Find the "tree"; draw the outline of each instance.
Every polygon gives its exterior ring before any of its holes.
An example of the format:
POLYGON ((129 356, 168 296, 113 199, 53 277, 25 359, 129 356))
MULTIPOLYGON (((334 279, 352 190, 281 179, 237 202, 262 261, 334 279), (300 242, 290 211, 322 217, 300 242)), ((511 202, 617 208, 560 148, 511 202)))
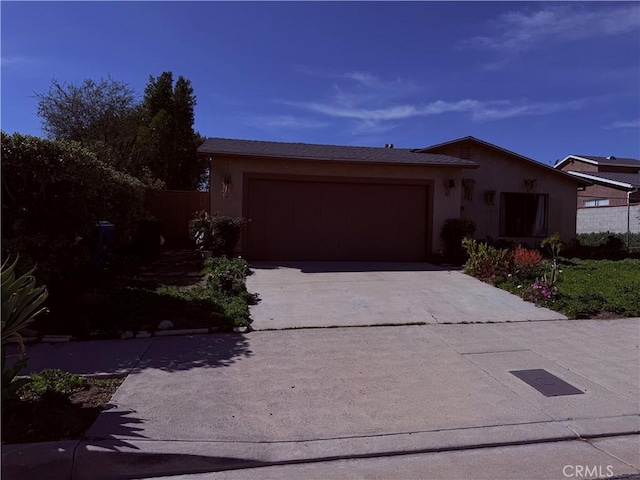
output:
POLYGON ((174 85, 172 72, 164 72, 155 79, 152 75, 147 86, 142 104, 142 124, 138 133, 138 145, 143 145, 148 155, 148 166, 153 176, 164 181, 168 189, 195 190, 201 185, 207 174, 208 160, 198 157, 197 149, 204 139, 193 129, 196 100, 190 81, 180 76, 174 85))
POLYGON ((126 84, 108 77, 97 82, 87 78, 81 85, 61 83, 54 79, 48 91, 36 95, 38 106, 37 114, 42 118, 42 128, 50 139, 78 141, 95 152, 99 160, 109 164, 119 170, 136 175, 141 175, 146 153, 138 148, 136 135, 141 119, 141 112, 133 90, 126 84))
POLYGON ((51 140, 75 140, 95 153, 97 159, 115 168, 155 186, 162 184, 171 189, 195 190, 204 182, 208 172, 208 160, 197 157, 197 148, 204 140, 193 128, 196 101, 190 81, 180 76, 174 86, 172 72, 163 72, 158 78, 150 77, 142 103, 137 101, 134 91, 126 84, 108 77, 97 82, 87 78, 81 85, 60 83, 54 79, 48 92, 35 95, 38 100, 38 115, 42 118, 43 130, 51 140))

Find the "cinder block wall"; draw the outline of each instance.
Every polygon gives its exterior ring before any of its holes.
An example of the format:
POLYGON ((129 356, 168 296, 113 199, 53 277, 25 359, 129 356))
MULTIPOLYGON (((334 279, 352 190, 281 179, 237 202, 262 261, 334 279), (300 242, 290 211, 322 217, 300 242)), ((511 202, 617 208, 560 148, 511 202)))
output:
MULTIPOLYGON (((623 233, 627 233, 627 206, 609 206, 605 207, 598 207, 582 208, 577 210, 577 234, 586 233, 602 232, 623 233)), ((640 204, 630 206, 630 231, 633 233, 640 233, 640 204)))

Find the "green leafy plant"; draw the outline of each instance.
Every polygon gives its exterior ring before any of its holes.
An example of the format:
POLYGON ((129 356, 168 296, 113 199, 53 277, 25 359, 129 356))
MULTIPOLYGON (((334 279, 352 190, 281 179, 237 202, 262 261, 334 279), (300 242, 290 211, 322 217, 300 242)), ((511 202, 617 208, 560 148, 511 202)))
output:
POLYGON ((201 251, 211 251, 213 257, 223 256, 232 257, 234 249, 239 240, 242 229, 247 224, 247 220, 238 217, 224 216, 215 213, 212 215, 205 211, 198 211, 189 222, 189 232, 191 237, 195 242, 197 249, 201 251))
POLYGON ((561 271, 559 267, 558 260, 560 252, 564 249, 564 245, 558 232, 555 233, 541 241, 541 247, 546 249, 550 252, 552 259, 549 272, 544 274, 543 279, 544 283, 553 288, 557 285, 560 280, 560 275, 561 271))
POLYGON ((223 293, 236 294, 246 290, 245 285, 246 278, 253 274, 245 260, 241 258, 235 258, 231 259, 224 257, 217 257, 205 260, 205 267, 203 272, 207 274, 207 285, 223 293))
POLYGON ((447 260, 458 263, 464 261, 464 252, 462 244, 462 240, 467 237, 472 237, 476 230, 476 226, 474 222, 470 220, 451 218, 446 220, 442 226, 440 237, 443 241, 444 255, 447 260))
POLYGON ((86 385, 86 379, 78 375, 57 369, 46 369, 41 372, 30 374, 30 383, 20 390, 20 397, 26 399, 32 399, 41 398, 48 394, 67 396, 80 390, 86 385))
POLYGON ((21 330, 34 321, 36 317, 48 310, 40 305, 46 300, 48 294, 45 286, 37 287, 35 278, 32 274, 35 268, 18 277, 15 270, 18 260, 17 256, 12 264, 8 258, 2 265, 1 273, 2 319, 1 318, 2 342, 2 399, 10 398, 22 386, 29 382, 25 379, 16 379, 18 372, 26 366, 25 350, 21 330), (17 343, 20 348, 21 356, 20 360, 10 367, 5 368, 6 358, 6 346, 12 343, 17 343))
POLYGON ((467 252, 469 257, 464 266, 465 272, 481 280, 493 282, 496 278, 507 277, 511 270, 511 256, 509 250, 496 248, 468 237, 462 240, 462 244, 467 252))

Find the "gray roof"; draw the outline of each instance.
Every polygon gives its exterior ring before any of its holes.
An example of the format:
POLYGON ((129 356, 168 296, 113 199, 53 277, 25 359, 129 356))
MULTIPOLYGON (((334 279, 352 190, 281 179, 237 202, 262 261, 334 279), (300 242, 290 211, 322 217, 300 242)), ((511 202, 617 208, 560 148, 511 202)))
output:
POLYGON ((607 157, 584 155, 573 155, 575 156, 591 160, 598 163, 600 165, 606 165, 627 166, 636 167, 640 168, 640 160, 635 159, 631 158, 623 158, 617 157, 611 158, 607 157))
POLYGON ((608 183, 607 180, 611 181, 623 183, 628 184, 636 188, 640 188, 640 173, 628 173, 606 172, 573 172, 569 171, 568 173, 575 173, 591 177, 596 181, 595 178, 599 178, 603 180, 603 183, 608 183))
POLYGON ((627 167, 634 167, 640 169, 640 160, 629 158, 613 158, 597 156, 570 154, 561 161, 556 163, 554 168, 559 169, 563 169, 568 164, 573 161, 576 161, 593 164, 600 166, 627 167))
POLYGON ((216 138, 208 138, 198 150, 198 154, 245 156, 267 158, 283 158, 303 160, 315 160, 391 164, 407 164, 433 166, 446 166, 468 168, 476 168, 478 164, 471 161, 445 155, 415 152, 411 149, 344 146, 277 142, 216 138))

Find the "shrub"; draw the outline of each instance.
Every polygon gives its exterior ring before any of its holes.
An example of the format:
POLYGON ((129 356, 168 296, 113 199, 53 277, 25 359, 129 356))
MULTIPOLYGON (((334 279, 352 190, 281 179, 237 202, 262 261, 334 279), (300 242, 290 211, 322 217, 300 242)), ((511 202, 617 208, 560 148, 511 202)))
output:
POLYGON ((513 269, 515 276, 521 279, 531 279, 541 275, 544 267, 544 261, 542 255, 537 251, 524 248, 518 245, 513 251, 512 255, 513 269))
POLYGON ((212 300, 222 308, 224 316, 232 320, 235 326, 249 325, 250 321, 249 305, 256 304, 258 300, 256 295, 249 293, 246 288, 246 278, 253 274, 245 260, 240 258, 217 257, 206 260, 203 272, 208 274, 207 279, 207 285, 211 292, 212 300))
POLYGON ((470 257, 464 265, 465 272, 483 281, 492 281, 499 277, 507 277, 511 270, 511 257, 509 251, 505 249, 499 249, 470 238, 466 238, 461 242, 470 257))
POLYGON ((440 237, 443 241, 444 255, 447 260, 458 263, 464 261, 464 250, 462 244, 462 240, 467 237, 472 237, 476 230, 476 226, 474 222, 470 220, 453 218, 445 220, 441 230, 440 237))
MULTIPOLYGON (((605 232, 601 232, 578 234, 577 238, 580 247, 592 247, 596 248, 605 246, 612 236, 622 241, 625 246, 627 241, 627 233, 614 233, 607 231, 605 232)), ((629 236, 630 250, 640 250, 640 233, 631 233, 629 236)))
POLYGON ((240 258, 235 258, 231 259, 224 257, 217 257, 206 260, 203 272, 207 274, 207 285, 216 290, 222 293, 229 294, 238 294, 246 291, 245 282, 247 277, 253 274, 245 260, 240 258))
POLYGON ((633 252, 640 253, 640 233, 632 234, 629 235, 629 252, 627 252, 627 235, 623 233, 599 232, 597 233, 581 234, 577 236, 577 245, 573 254, 582 258, 607 259, 620 259, 629 256, 633 256, 633 252))
POLYGON ((216 213, 210 215, 205 211, 201 211, 196 213, 189 223, 189 230, 191 237, 196 242, 196 248, 202 251, 211 251, 213 256, 216 257, 224 255, 231 258, 233 251, 240 238, 241 230, 248 223, 245 219, 237 217, 226 216, 222 216, 216 213))
POLYGON ((129 242, 133 236, 143 212, 145 187, 141 182, 98 161, 93 153, 75 142, 53 141, 17 134, 11 135, 1 132, 2 171, 2 233, 3 249, 19 253, 22 264, 38 264, 40 278, 47 284, 61 280, 78 280, 79 272, 87 266, 98 221, 107 220, 117 226, 114 247, 129 242))

